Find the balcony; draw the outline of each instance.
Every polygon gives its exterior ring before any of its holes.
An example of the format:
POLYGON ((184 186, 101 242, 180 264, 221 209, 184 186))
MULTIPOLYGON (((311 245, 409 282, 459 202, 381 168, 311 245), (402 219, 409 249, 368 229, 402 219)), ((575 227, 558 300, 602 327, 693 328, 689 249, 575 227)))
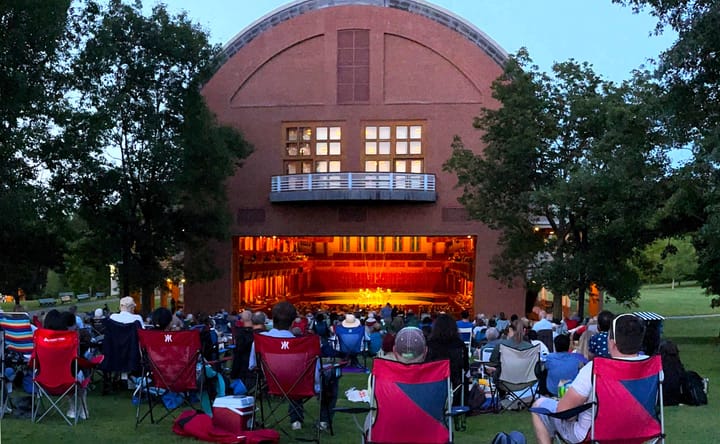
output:
POLYGON ((271 179, 270 201, 275 203, 284 202, 330 201, 342 200, 347 201, 399 201, 436 202, 435 179, 434 174, 391 173, 340 172, 336 173, 321 173, 274 176, 271 179))

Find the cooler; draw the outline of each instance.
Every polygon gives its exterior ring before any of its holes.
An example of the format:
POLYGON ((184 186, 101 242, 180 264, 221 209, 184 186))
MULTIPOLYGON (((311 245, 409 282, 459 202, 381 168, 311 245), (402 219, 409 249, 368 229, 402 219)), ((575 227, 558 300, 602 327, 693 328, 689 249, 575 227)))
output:
POLYGON ((213 407, 213 425, 233 433, 239 434, 252 428, 252 422, 255 406, 253 396, 226 396, 224 397, 218 397, 214 400, 213 407))

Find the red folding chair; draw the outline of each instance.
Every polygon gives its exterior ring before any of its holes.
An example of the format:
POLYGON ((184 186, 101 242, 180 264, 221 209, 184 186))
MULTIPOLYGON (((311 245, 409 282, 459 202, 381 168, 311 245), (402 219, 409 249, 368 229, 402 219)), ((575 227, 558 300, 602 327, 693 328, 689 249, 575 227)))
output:
POLYGON ((163 331, 138 329, 138 335, 142 366, 142 375, 135 393, 137 400, 136 426, 149 416, 151 423, 156 424, 185 404, 193 408, 192 396, 199 398, 198 392, 202 392, 202 380, 199 376, 198 369, 204 365, 201 354, 200 332, 196 330, 178 331, 163 331), (162 405, 165 411, 157 420, 153 412, 158 405, 162 405), (142 400, 147 400, 147 410, 141 417, 142 400))
POLYGON ((408 364, 382 359, 375 359, 369 381, 370 409, 371 421, 369 427, 365 432, 365 443, 411 443, 444 444, 453 442, 452 391, 449 361, 445 360, 414 364, 408 364))
MULTIPOLYGON (((287 338, 281 338, 258 334, 254 340, 258 366, 260 370, 257 391, 260 408, 261 423, 264 428, 278 428, 289 436, 283 428, 277 427, 279 423, 290 416, 293 409, 301 416, 309 416, 304 407, 305 402, 316 396, 316 381, 319 377, 320 353, 320 339, 315 335, 287 338), (280 406, 289 405, 287 413, 279 412, 280 406)), ((310 441, 320 442, 320 430, 316 427, 316 437, 310 441)), ((310 440, 301 438, 293 437, 298 440, 310 440)))
MULTIPOLYGON (((32 396, 31 411, 32 422, 39 422, 51 412, 57 412, 70 425, 77 424, 77 419, 80 415, 76 413, 72 422, 63 411, 61 403, 64 399, 69 399, 73 406, 72 411, 78 412, 78 391, 81 383, 77 381, 78 365, 79 338, 76 331, 59 331, 43 329, 37 329, 34 334, 34 353, 32 358, 33 378, 33 386, 36 393, 32 396), (47 408, 43 408, 43 400, 47 400, 49 404, 47 408)), ((81 406, 84 410, 86 406, 81 402, 81 406)))

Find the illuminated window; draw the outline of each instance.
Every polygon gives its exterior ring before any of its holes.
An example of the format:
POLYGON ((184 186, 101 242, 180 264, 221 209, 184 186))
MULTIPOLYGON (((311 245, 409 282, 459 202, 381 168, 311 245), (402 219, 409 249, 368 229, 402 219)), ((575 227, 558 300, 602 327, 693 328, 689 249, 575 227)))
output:
POLYGON ((410 251, 413 252, 419 252, 420 250, 420 238, 416 236, 412 237, 410 237, 410 251))
POLYGON ((351 250, 351 237, 348 237, 346 236, 341 238, 342 242, 342 247, 341 247, 343 252, 350 252, 351 250))
POLYGON ((403 250, 403 242, 402 237, 396 236, 392 238, 393 251, 396 252, 402 252, 403 250))
POLYGON ((423 124, 415 122, 388 123, 368 124, 364 125, 364 171, 369 172, 424 173, 423 124))
POLYGON ((283 127, 284 147, 284 173, 290 175, 296 174, 337 172, 341 171, 342 139, 342 128, 338 125, 287 124, 283 127))
POLYGON ((381 236, 377 236, 375 239, 375 251, 378 252, 385 252, 384 237, 381 236))

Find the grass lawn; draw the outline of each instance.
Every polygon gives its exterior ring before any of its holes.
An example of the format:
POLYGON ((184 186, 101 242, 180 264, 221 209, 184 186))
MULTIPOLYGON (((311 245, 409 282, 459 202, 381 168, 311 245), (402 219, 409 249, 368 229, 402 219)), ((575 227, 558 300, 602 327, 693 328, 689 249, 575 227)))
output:
MULTIPOLYGON (((168 419, 157 425, 141 424, 136 430, 134 425, 135 409, 130 400, 130 392, 107 396, 91 393, 88 400, 91 417, 72 429, 54 415, 38 424, 7 417, 0 422, 0 443, 99 443, 144 443, 153 444, 198 442, 187 438, 176 437, 171 431, 171 423, 168 419)), ((720 443, 720 435, 717 431, 718 410, 720 399, 717 395, 720 378, 720 346, 718 336, 720 317, 706 317, 695 319, 669 319, 665 321, 664 336, 678 343, 685 366, 710 379, 709 405, 700 407, 678 406, 665 408, 666 429, 669 443, 720 443)), ((709 308, 709 300, 697 286, 672 290, 654 287, 643 289, 639 310, 654 311, 666 316, 719 313, 709 308)), ((534 442, 529 414, 524 411, 475 416, 467 419, 467 431, 455 433, 455 442, 462 444, 489 443, 498 431, 520 430, 528 437, 528 442, 534 442)), ((335 419, 335 436, 323 435, 323 441, 327 443, 345 443, 360 442, 360 436, 351 415, 337 415, 335 419)), ((342 377, 339 405, 353 405, 343 398, 342 392, 351 387, 365 388, 367 383, 366 375, 349 373, 342 377)), ((617 313, 636 310, 606 304, 607 308, 617 313)), ((283 436, 282 442, 293 442, 283 436)))

